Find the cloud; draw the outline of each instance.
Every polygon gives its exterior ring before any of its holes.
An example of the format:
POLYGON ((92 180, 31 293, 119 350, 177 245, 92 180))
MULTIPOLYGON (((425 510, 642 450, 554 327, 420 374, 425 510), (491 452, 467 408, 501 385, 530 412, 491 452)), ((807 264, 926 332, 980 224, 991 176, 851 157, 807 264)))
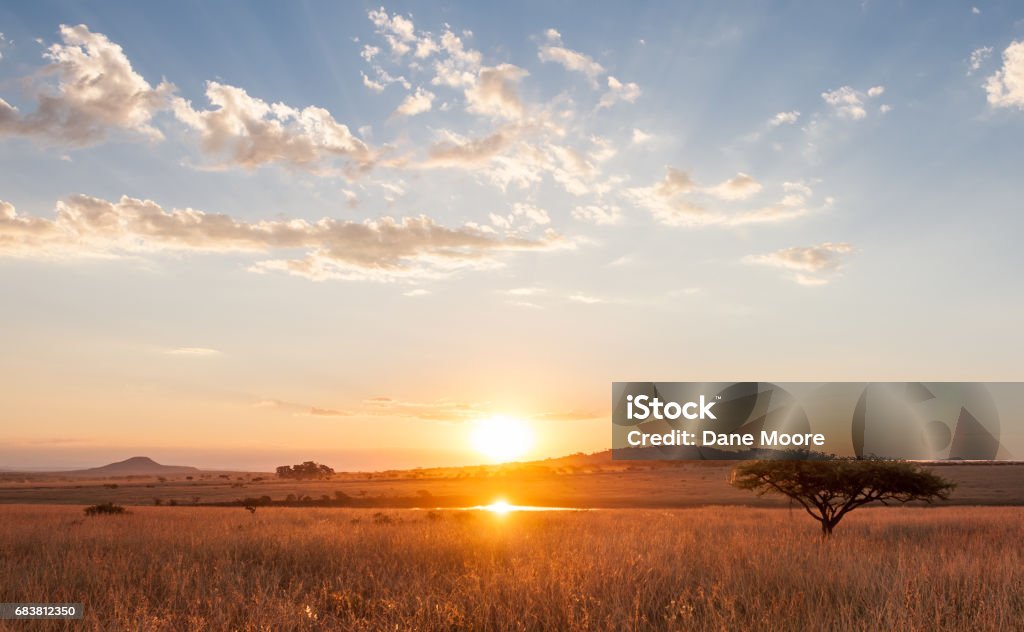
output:
POLYGON ((406 401, 384 396, 380 396, 364 400, 359 412, 363 414, 422 419, 440 421, 460 421, 478 418, 488 413, 480 403, 451 401, 446 399, 429 402, 406 401))
POLYGON ((476 82, 465 90, 465 94, 470 112, 496 118, 517 119, 522 117, 525 108, 518 95, 517 84, 521 79, 529 74, 526 70, 510 64, 502 64, 495 67, 485 67, 480 70, 476 82))
POLYGON ((865 99, 876 98, 885 92, 884 86, 876 86, 869 88, 867 92, 858 91, 848 86, 843 86, 834 90, 825 92, 821 94, 826 103, 832 107, 838 116, 855 120, 863 119, 868 115, 865 106, 865 99))
POLYGON ((417 35, 413 21, 399 14, 389 15, 385 8, 368 11, 368 17, 375 26, 377 33, 384 37, 395 56, 400 57, 412 51, 417 58, 425 58, 438 50, 437 44, 427 35, 417 35))
POLYGON ((988 103, 994 107, 1015 107, 1024 111, 1024 40, 1012 42, 1002 53, 1003 66, 988 78, 985 85, 988 103))
POLYGON ((649 187, 638 187, 627 189, 625 193, 636 205, 649 211, 659 223, 676 226, 698 224, 702 218, 708 215, 706 211, 680 196, 694 190, 697 187, 687 172, 671 167, 666 167, 666 174, 661 180, 649 187))
POLYGON ((581 292, 577 292, 567 297, 571 301, 586 304, 597 304, 606 303, 605 299, 586 294, 581 292))
POLYGON ((380 93, 385 89, 385 85, 383 83, 370 79, 364 72, 360 72, 364 86, 374 92, 380 93))
POLYGON ((200 347, 179 347, 165 350, 164 353, 169 355, 199 357, 209 357, 221 355, 221 352, 215 349, 200 347))
POLYGON ((421 288, 410 290, 403 293, 403 296, 410 297, 417 297, 429 295, 431 291, 421 288))
MULTIPOLYGON (((668 167, 664 178, 652 186, 627 189, 624 194, 636 205, 649 211, 657 222, 667 225, 684 227, 715 226, 732 227, 754 224, 775 223, 797 219, 813 212, 807 205, 808 199, 813 193, 805 184, 786 182, 783 186, 785 196, 776 204, 737 212, 727 212, 712 210, 690 199, 691 195, 702 195, 729 200, 744 200, 762 190, 762 185, 744 173, 713 187, 701 188, 694 183, 687 172, 668 167)), ((833 201, 827 197, 824 207, 830 207, 833 201)))
POLYGON ((855 251, 849 243, 826 242, 816 246, 806 247, 792 247, 765 254, 748 256, 744 260, 749 263, 779 268, 794 273, 793 278, 797 283, 804 285, 826 285, 841 268, 847 256, 855 251))
POLYGON ((979 47, 971 52, 968 61, 968 70, 966 74, 969 76, 980 69, 984 62, 988 60, 994 51, 992 47, 979 47))
POLYGON ((648 142, 653 139, 653 135, 634 127, 631 138, 633 144, 644 144, 648 142))
POLYGON ((430 167, 475 167, 488 163, 495 156, 509 146, 512 136, 506 131, 497 131, 485 137, 472 139, 463 137, 451 132, 444 134, 445 139, 431 146, 428 151, 428 156, 423 165, 430 167))
POLYGON ((537 226, 544 226, 550 224, 550 217, 545 210, 529 203, 514 203, 510 213, 503 215, 491 213, 490 218, 493 225, 508 231, 528 232, 537 226))
POLYGON ((286 258, 256 261, 249 269, 256 272, 281 271, 315 280, 336 279, 392 280, 398 278, 433 278, 462 269, 481 269, 498 265, 498 256, 508 252, 551 249, 568 246, 563 239, 550 230, 537 239, 519 235, 501 236, 472 227, 446 228, 424 215, 399 219, 387 217, 359 222, 326 218, 313 222, 299 219, 251 222, 224 215, 189 209, 165 210, 154 202, 125 196, 115 203, 80 194, 58 203, 55 219, 20 216, 9 203, 0 203, 0 257, 48 259, 84 257, 115 257, 128 253, 185 252, 227 253, 282 253, 286 258), (296 251, 304 251, 304 255, 294 258, 296 251))
POLYGON ((293 416, 302 417, 348 417, 356 414, 352 411, 314 406, 275 399, 265 399, 253 403, 251 407, 262 409, 273 409, 291 413, 293 416))
POLYGON ((431 82, 434 85, 444 85, 455 88, 465 88, 474 84, 482 63, 482 55, 477 51, 466 48, 461 38, 448 31, 441 36, 441 48, 446 56, 436 61, 434 65, 435 75, 431 82))
POLYGON ((394 112, 398 115, 407 116, 412 116, 429 111, 431 110, 433 101, 435 97, 433 93, 418 87, 414 93, 407 96, 394 112))
POLYGON ((619 207, 612 205, 587 205, 583 206, 578 206, 572 211, 572 216, 579 220, 600 225, 613 225, 618 223, 621 219, 622 215, 619 207))
POLYGON ((608 90, 601 98, 598 105, 598 109, 610 107, 619 101, 623 101, 631 103, 635 102, 641 94, 639 86, 635 83, 622 83, 613 76, 608 76, 607 80, 608 90))
POLYGON ((783 125, 793 124, 798 120, 801 114, 799 111, 794 110, 792 111, 786 111, 777 113, 769 122, 771 126, 775 127, 783 125))
POLYGON ((706 192, 720 199, 727 200, 744 200, 758 193, 762 190, 763 186, 750 176, 741 172, 734 177, 706 190, 706 192))
POLYGON ((546 33, 546 42, 539 47, 538 58, 543 62, 551 62, 559 64, 567 70, 580 73, 586 76, 595 89, 598 85, 597 79, 604 74, 605 69, 588 55, 563 47, 560 33, 553 29, 548 29, 546 33))
POLYGON ((78 146, 92 145, 104 139, 114 130, 130 132, 151 140, 163 139, 163 135, 152 123, 153 115, 166 107, 168 98, 174 90, 173 84, 162 82, 155 89, 140 75, 135 72, 121 47, 102 34, 91 32, 86 25, 71 26, 61 25, 59 32, 63 43, 50 45, 43 55, 52 62, 32 80, 29 90, 37 105, 33 112, 24 114, 4 100, 0 98, 0 136, 25 136, 49 142, 78 146))
POLYGON ((206 95, 214 110, 195 110, 189 101, 179 97, 172 100, 172 108, 177 119, 200 134, 202 149, 217 160, 218 164, 254 168, 265 164, 278 163, 313 169, 319 168, 332 158, 345 157, 365 166, 373 160, 373 154, 365 143, 353 135, 347 126, 335 120, 328 110, 314 106, 297 109, 282 103, 269 104, 262 100, 251 96, 242 88, 211 81, 206 86, 206 95))
POLYGON ((505 293, 511 296, 534 296, 548 292, 545 288, 537 286, 530 286, 528 287, 513 288, 505 291, 505 293))

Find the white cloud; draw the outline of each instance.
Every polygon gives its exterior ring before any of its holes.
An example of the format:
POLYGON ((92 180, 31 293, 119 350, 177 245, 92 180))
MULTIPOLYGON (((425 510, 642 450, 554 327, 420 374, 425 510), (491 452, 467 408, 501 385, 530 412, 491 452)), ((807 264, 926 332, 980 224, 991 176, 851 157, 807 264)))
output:
POLYGON ((166 350, 163 352, 169 355, 199 357, 209 357, 221 355, 221 352, 215 349, 200 347, 179 347, 166 350))
POLYGON ((483 138, 467 138, 452 132, 443 133, 444 139, 431 146, 428 151, 428 157, 424 163, 425 167, 455 167, 472 168, 485 165, 500 152, 507 148, 512 141, 511 135, 504 131, 497 131, 483 138))
POLYGON ((510 213, 503 215, 491 213, 489 217, 493 225, 507 231, 528 232, 538 226, 545 226, 551 223, 550 217, 545 210, 529 203, 514 203, 510 213))
POLYGON ((382 7, 376 10, 369 11, 368 16, 371 21, 377 28, 377 32, 385 38, 394 54, 400 57, 408 53, 417 39, 412 21, 400 15, 389 16, 387 11, 382 7))
POLYGON ((822 93, 822 98, 830 105, 834 107, 839 115, 849 118, 857 119, 861 119, 866 116, 866 112, 863 106, 863 102, 858 93, 848 86, 844 86, 840 88, 832 91, 822 93))
POLYGON ((967 75, 969 76, 980 69, 984 62, 988 60, 994 51, 992 47, 979 47, 971 52, 968 61, 968 68, 967 75))
POLYGON ((775 127, 783 125, 793 124, 799 119, 801 112, 794 110, 792 111, 786 111, 777 113, 770 121, 770 125, 775 127))
POLYGON ((869 88, 867 92, 858 91, 847 85, 840 88, 822 93, 822 97, 828 105, 832 106, 838 116, 857 120, 865 118, 867 114, 864 101, 869 98, 874 98, 883 94, 885 90, 884 86, 876 86, 869 88))
POLYGON ((360 72, 364 86, 373 91, 379 93, 385 89, 385 85, 377 81, 370 79, 364 72, 360 72))
POLYGON ((653 139, 653 135, 643 131, 638 128, 633 128, 631 139, 634 144, 644 144, 648 142, 653 139))
POLYGON ((546 293, 547 291, 545 288, 537 286, 530 286, 526 287, 514 288, 505 291, 505 294, 512 296, 534 296, 546 293))
POLYGON ((613 76, 608 76, 607 81, 608 90, 600 99, 598 107, 603 108, 610 107, 619 101, 623 101, 631 103, 635 102, 641 94, 639 86, 635 83, 623 83, 613 76))
POLYGON ((456 88, 465 88, 474 84, 482 62, 482 55, 477 51, 465 48, 462 39, 447 30, 441 37, 441 47, 446 56, 442 59, 436 61, 434 66, 435 76, 431 83, 435 85, 444 85, 456 88))
POLYGON ((583 206, 578 206, 572 211, 572 216, 579 220, 600 225, 613 225, 618 223, 621 219, 622 215, 619 207, 612 205, 587 205, 583 206))
POLYGON ((363 49, 361 50, 360 55, 364 60, 368 62, 372 62, 375 57, 380 53, 380 48, 375 46, 369 45, 364 45, 363 49))
POLYGON ((720 199, 727 200, 742 200, 747 199, 758 193, 763 189, 762 185, 753 178, 747 174, 740 172, 734 177, 706 190, 706 192, 720 199))
POLYGON ((571 301, 586 304, 597 304, 606 303, 605 299, 586 294, 581 292, 577 292, 567 297, 571 301))
POLYGON ((359 222, 324 218, 314 222, 299 219, 251 222, 224 215, 189 209, 164 210, 153 201, 124 197, 115 203, 80 194, 58 203, 55 219, 18 215, 12 205, 0 202, 0 257, 47 259, 90 257, 116 257, 125 253, 190 252, 225 253, 280 253, 291 257, 296 250, 306 251, 300 258, 261 260, 249 267, 256 272, 277 270, 317 280, 332 278, 382 280, 439 276, 460 269, 479 269, 498 265, 497 256, 506 252, 549 249, 567 246, 559 236, 550 230, 540 237, 500 236, 471 227, 446 228, 425 215, 400 219, 387 217, 359 222))
POLYGON ((562 45, 561 35, 555 29, 548 29, 546 36, 547 41, 539 47, 538 58, 543 62, 551 62, 560 64, 567 70, 581 73, 586 76, 595 89, 598 85, 597 79, 606 71, 600 64, 587 55, 564 47, 562 45))
MULTIPOLYGON (((785 182, 783 186, 785 196, 776 204, 735 212, 727 212, 708 209, 689 198, 694 194, 702 194, 729 200, 743 200, 762 190, 762 185, 746 174, 740 173, 735 177, 711 188, 699 188, 686 172, 668 167, 664 179, 651 186, 627 189, 624 194, 639 207, 648 210, 659 223, 671 226, 691 227, 708 226, 734 227, 753 224, 776 223, 797 219, 815 212, 806 204, 812 193, 810 188, 800 183, 785 182)), ((824 209, 832 205, 831 199, 826 199, 824 209)))
POLYGON ((17 135, 76 146, 86 146, 104 139, 111 131, 119 130, 131 132, 152 140, 162 139, 163 135, 152 123, 153 116, 167 105, 167 99, 174 90, 173 84, 162 82, 155 89, 135 71, 121 47, 102 34, 92 32, 85 25, 71 26, 62 25, 59 32, 63 43, 51 45, 43 55, 52 62, 31 83, 30 92, 36 103, 35 112, 23 114, 7 102, 0 98, 0 135, 17 135))
POLYGON ((496 118, 517 119, 522 117, 525 108, 518 95, 517 84, 521 79, 529 74, 526 70, 510 64, 502 64, 496 67, 485 67, 481 69, 475 83, 466 89, 465 94, 468 104, 467 111, 496 118))
POLYGON ((310 168, 319 167, 332 158, 343 157, 364 164, 372 161, 372 153, 364 142, 354 136, 347 126, 335 120, 327 110, 313 105, 300 110, 281 103, 269 104, 248 94, 243 88, 208 81, 206 95, 214 110, 196 110, 188 100, 175 98, 172 104, 175 116, 183 123, 200 133, 202 148, 222 164, 251 168, 270 163, 282 163, 310 168))
POLYGON ((1002 53, 1003 66, 988 78, 985 85, 988 103, 994 107, 1016 107, 1024 111, 1024 40, 1012 42, 1002 53))
POLYGON ((976 6, 972 6, 971 9, 971 13, 974 15, 979 15, 981 14, 981 10, 976 6))
POLYGON ((403 293, 403 296, 410 297, 417 297, 429 295, 430 291, 420 288, 410 290, 403 293))
POLYGON ((395 113, 404 116, 412 116, 432 110, 431 109, 435 95, 431 92, 418 87, 414 93, 407 96, 397 108, 395 113))
POLYGON ((822 285, 828 283, 841 268, 845 260, 854 250, 850 244, 842 242, 837 243, 826 242, 816 246, 786 248, 768 254, 747 256, 744 260, 749 263, 773 267, 793 272, 793 280, 803 285, 822 285))

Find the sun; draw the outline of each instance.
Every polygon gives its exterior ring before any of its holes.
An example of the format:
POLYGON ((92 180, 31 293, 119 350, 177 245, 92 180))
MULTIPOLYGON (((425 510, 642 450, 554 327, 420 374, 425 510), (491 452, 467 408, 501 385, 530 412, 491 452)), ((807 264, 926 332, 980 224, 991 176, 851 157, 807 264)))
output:
POLYGON ((518 419, 497 416, 489 418, 478 420, 472 430, 471 441, 473 448, 493 462, 504 462, 513 460, 523 457, 533 445, 533 432, 529 425, 518 419))
POLYGON ((508 513, 513 510, 513 506, 504 500, 498 500, 490 505, 484 506, 483 509, 499 515, 503 515, 508 513))

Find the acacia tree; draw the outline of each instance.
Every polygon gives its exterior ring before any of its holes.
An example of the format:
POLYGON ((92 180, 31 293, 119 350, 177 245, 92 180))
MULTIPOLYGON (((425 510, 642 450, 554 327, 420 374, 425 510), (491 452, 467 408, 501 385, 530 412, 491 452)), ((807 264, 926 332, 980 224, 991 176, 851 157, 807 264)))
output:
POLYGON ((883 504, 923 501, 929 503, 936 499, 947 500, 955 485, 916 464, 896 461, 866 460, 798 461, 786 460, 752 461, 737 466, 733 472, 731 482, 735 487, 754 491, 761 495, 768 493, 778 493, 795 500, 821 525, 823 538, 828 538, 839 521, 849 512, 867 504, 877 502, 883 504))

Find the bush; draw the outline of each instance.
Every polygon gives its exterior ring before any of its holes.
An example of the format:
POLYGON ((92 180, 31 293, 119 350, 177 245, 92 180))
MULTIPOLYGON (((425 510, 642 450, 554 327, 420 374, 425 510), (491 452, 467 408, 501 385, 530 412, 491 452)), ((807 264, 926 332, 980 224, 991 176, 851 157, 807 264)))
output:
POLYGON ((106 503, 85 507, 84 512, 87 516, 102 515, 119 515, 127 513, 125 508, 122 506, 113 504, 111 501, 106 503))

